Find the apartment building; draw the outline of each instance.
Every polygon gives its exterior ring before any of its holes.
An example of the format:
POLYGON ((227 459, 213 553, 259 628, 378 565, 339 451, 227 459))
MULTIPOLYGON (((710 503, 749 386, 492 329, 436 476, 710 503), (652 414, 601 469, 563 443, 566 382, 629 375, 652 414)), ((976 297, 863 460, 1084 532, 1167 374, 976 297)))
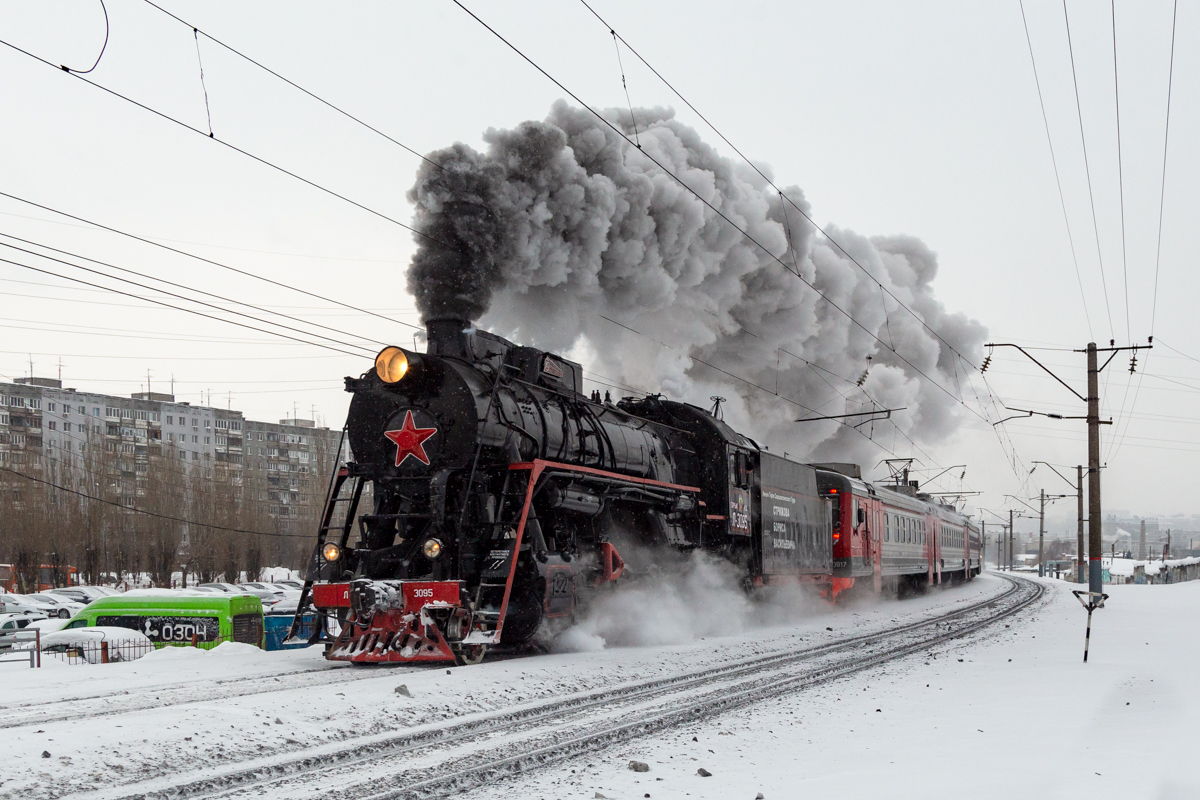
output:
POLYGON ((275 423, 246 420, 240 411, 193 405, 161 392, 140 392, 127 398, 65 388, 56 379, 26 378, 0 384, 0 465, 79 489, 99 488, 100 465, 105 464, 123 505, 133 508, 146 493, 148 480, 158 470, 199 469, 201 476, 221 475, 260 494, 252 500, 266 504, 271 517, 285 530, 293 519, 307 516, 313 504, 322 502, 325 479, 320 464, 330 464, 341 442, 340 431, 317 426, 313 420, 285 419, 275 423))

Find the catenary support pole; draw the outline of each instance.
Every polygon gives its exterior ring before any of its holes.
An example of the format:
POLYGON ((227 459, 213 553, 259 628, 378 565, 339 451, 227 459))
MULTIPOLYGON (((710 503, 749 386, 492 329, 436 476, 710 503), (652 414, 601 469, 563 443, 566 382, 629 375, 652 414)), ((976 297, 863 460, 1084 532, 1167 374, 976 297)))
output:
POLYGON ((1014 564, 1014 529, 1013 525, 1014 515, 1013 510, 1010 509, 1010 513, 1007 548, 1008 564, 1008 570, 1013 572, 1014 564))
POLYGON ((1039 528, 1038 568, 1039 577, 1045 577, 1044 564, 1044 523, 1045 501, 1045 492, 1043 488, 1040 493, 1039 528))
POLYGON ((1093 341, 1087 347, 1088 390, 1087 405, 1089 476, 1088 495, 1089 513, 1088 517, 1089 533, 1089 591, 1098 596, 1103 592, 1102 575, 1102 523, 1100 473, 1100 429, 1097 351, 1096 345, 1093 341))
POLYGON ((1077 469, 1077 582, 1082 584, 1086 581, 1085 566, 1084 521, 1083 466, 1078 464, 1077 469))

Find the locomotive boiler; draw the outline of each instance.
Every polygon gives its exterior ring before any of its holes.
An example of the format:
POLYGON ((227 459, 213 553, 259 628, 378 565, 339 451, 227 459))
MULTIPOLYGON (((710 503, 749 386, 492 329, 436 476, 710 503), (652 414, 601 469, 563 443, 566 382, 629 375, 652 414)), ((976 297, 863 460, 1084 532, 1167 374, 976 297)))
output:
POLYGON ((526 643, 538 632, 567 624, 593 597, 620 582, 655 579, 684 553, 700 549, 735 565, 748 587, 786 581, 829 581, 833 558, 831 501, 818 492, 816 469, 769 453, 706 410, 653 395, 617 401, 583 392, 582 366, 556 355, 513 343, 457 319, 427 320, 427 352, 386 347, 367 373, 345 381, 352 398, 345 428, 354 460, 339 468, 332 482, 300 609, 310 604, 329 622, 327 658, 354 662, 479 661, 490 646, 526 643))

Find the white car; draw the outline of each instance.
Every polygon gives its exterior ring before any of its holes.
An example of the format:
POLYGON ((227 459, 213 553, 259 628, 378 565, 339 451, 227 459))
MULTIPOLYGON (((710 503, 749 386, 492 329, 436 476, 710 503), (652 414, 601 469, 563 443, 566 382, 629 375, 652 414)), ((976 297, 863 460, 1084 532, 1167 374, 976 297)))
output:
POLYGON ((57 616, 59 611, 48 602, 35 600, 33 595, 4 594, 0 598, 0 613, 39 614, 48 617, 52 615, 57 616))
POLYGON ((103 663, 105 651, 109 663, 134 660, 154 650, 153 642, 144 634, 139 631, 120 627, 82 627, 45 634, 41 636, 41 650, 43 654, 56 655, 66 659, 84 659, 90 664, 103 663))
POLYGON ((32 623, 42 620, 48 619, 47 615, 41 614, 9 613, 0 613, 0 631, 7 631, 24 629, 32 623))
POLYGON ((37 606, 49 616, 65 619, 84 609, 87 605, 70 599, 65 596, 46 593, 39 593, 23 596, 29 602, 37 606))

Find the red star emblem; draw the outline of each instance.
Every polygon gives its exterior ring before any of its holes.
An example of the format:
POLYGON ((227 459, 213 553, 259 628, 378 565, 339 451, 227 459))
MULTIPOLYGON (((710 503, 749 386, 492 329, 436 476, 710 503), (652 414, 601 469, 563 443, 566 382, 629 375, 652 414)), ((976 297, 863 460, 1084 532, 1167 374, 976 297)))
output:
POLYGON ((428 428, 416 428, 413 418, 412 411, 408 409, 401 429, 397 430, 387 431, 383 434, 397 445, 397 451, 394 466, 399 467, 410 455, 426 465, 430 465, 430 460, 425 451, 422 443, 436 433, 438 429, 434 427, 428 428))

